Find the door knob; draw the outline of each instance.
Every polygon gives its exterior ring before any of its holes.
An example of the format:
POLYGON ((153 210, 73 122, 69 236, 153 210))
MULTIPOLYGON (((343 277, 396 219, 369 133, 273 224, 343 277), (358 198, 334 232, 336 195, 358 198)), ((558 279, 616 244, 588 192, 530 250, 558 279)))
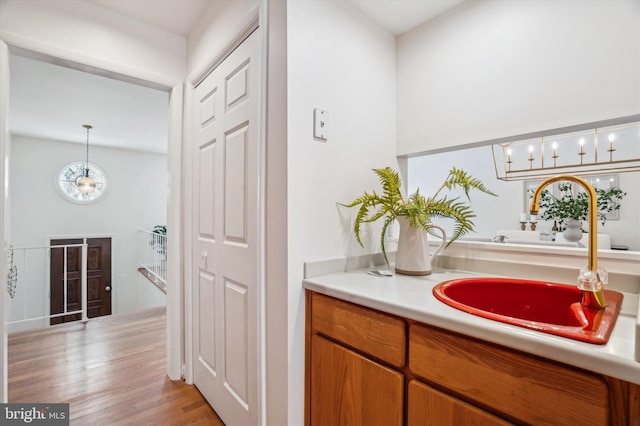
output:
POLYGON ((110 291, 111 289, 111 288, 108 284, 105 288, 106 291, 110 291))

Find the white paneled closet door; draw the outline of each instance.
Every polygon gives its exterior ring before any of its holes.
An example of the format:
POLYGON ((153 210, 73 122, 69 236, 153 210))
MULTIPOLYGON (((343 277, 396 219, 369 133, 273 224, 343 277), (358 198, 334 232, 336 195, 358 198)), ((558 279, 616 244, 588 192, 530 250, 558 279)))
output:
POLYGON ((256 30, 247 38, 195 88, 194 105, 195 125, 193 159, 194 204, 193 209, 194 240, 193 253, 194 271, 193 278, 194 383, 226 424, 250 425, 259 423, 259 355, 260 213, 260 59, 260 33, 256 30))

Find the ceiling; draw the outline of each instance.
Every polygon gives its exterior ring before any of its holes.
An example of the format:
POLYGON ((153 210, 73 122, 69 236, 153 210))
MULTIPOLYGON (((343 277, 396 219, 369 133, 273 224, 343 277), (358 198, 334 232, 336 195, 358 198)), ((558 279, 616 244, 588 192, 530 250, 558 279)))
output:
MULTIPOLYGON (((9 114, 10 130, 12 134, 70 142, 86 143, 86 132, 82 124, 91 124, 90 144, 166 154, 168 137, 168 93, 19 56, 12 55, 10 63, 11 69, 11 90, 9 114)), ((85 0, 150 24, 186 38, 198 19, 213 0, 85 0)), ((405 32, 460 4, 464 0, 333 0, 346 2, 395 35, 405 32)))
POLYGON ((428 21, 462 3, 465 0, 344 0, 348 3, 352 5, 375 22, 395 35, 399 35, 412 29, 423 23, 428 21))
POLYGON ((68 142, 86 143, 86 129, 81 126, 88 123, 94 127, 90 132, 90 146, 96 145, 159 153, 167 153, 168 129, 168 93, 60 66, 12 55, 10 59, 10 90, 9 125, 11 134, 68 142))
POLYGON ((168 31, 186 38, 206 9, 214 0, 88 0, 94 3, 168 31))
MULTIPOLYGON (((187 37, 199 18, 213 0, 88 0, 94 3, 176 34, 187 37)), ((350 4, 374 21, 395 35, 401 34, 460 4, 464 0, 341 0, 350 4)))

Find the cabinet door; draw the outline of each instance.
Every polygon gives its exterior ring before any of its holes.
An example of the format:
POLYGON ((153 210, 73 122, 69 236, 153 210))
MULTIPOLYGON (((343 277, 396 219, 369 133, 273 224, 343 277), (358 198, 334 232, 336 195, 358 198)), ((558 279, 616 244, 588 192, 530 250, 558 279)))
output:
POLYGON ((403 375, 315 334, 312 338, 311 387, 311 426, 335 425, 403 425, 403 375))
POLYGON ((414 426, 423 425, 446 426, 472 425, 477 426, 504 426, 512 424, 504 420, 465 402, 436 390, 416 380, 412 380, 408 386, 408 395, 407 426, 414 426))

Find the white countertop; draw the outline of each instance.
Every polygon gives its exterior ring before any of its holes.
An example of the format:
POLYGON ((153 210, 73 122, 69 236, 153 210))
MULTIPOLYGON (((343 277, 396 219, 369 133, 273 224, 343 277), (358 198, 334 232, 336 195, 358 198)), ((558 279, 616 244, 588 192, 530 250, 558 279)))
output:
POLYGON ((625 292, 620 314, 609 341, 606 345, 596 345, 548 334, 482 318, 453 308, 438 300, 432 295, 432 288, 440 282, 452 279, 490 275, 479 273, 440 269, 435 269, 431 275, 423 277, 414 277, 394 274, 390 277, 378 277, 367 274, 369 269, 330 274, 304 279, 303 288, 347 301, 418 321, 536 355, 634 383, 640 385, 640 363, 634 360, 636 321, 638 313, 638 294, 625 292))

